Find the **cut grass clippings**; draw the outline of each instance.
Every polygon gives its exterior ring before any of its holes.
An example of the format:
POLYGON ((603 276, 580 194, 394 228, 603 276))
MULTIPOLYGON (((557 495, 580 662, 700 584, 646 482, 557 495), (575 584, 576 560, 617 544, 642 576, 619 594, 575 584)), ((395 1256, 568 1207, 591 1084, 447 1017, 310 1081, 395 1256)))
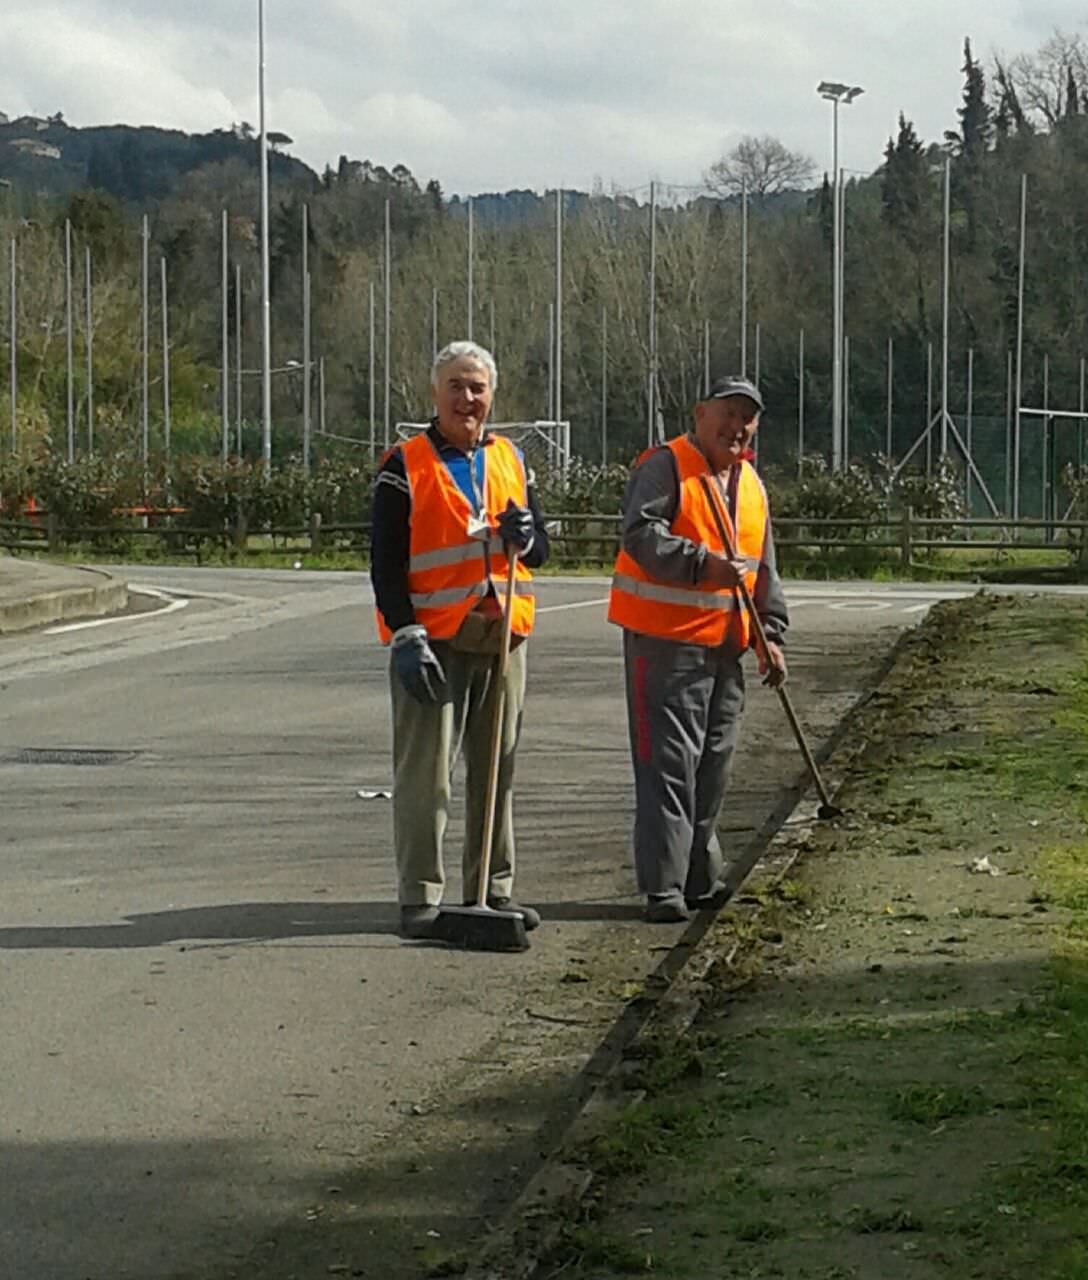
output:
POLYGON ((888 680, 860 717, 853 736, 865 745, 848 769, 845 820, 814 832, 789 884, 755 883, 715 927, 720 956, 704 1011, 686 1041, 643 1046, 627 1077, 638 1099, 579 1153, 597 1174, 596 1191, 536 1274, 591 1280, 622 1276, 879 1280, 983 1277, 1004 1280, 1088 1280, 1088 607, 1075 601, 977 598, 941 605, 904 647, 888 680))

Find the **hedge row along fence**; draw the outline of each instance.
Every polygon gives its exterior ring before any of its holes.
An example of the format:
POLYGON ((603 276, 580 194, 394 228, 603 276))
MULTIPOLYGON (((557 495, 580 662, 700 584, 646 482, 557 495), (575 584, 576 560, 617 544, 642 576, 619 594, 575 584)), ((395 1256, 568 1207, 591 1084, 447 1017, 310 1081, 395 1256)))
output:
MULTIPOLYGON (((237 459, 175 458, 168 469, 162 459, 149 464, 120 455, 68 460, 54 453, 0 459, 0 541, 12 547, 46 544, 55 549, 79 543, 120 554, 131 544, 157 542, 167 554, 191 554, 198 559, 214 549, 241 554, 247 550, 368 551, 373 468, 365 463, 324 459, 308 472, 297 460, 273 468, 237 459)), ((1088 520, 1088 467, 1062 477, 1075 498, 1067 521, 1059 526, 1023 521, 1015 531, 1008 522, 969 520, 965 509, 963 477, 945 460, 928 476, 906 471, 896 478, 883 457, 832 474, 821 457, 810 457, 791 476, 769 469, 765 474, 784 562, 854 550, 866 564, 901 558, 952 540, 981 547, 1023 538, 1050 546, 1067 545, 1079 560, 1084 558, 1085 533, 1075 522, 1088 520)), ((537 471, 536 486, 541 505, 555 524, 558 563, 606 563, 613 558, 628 468, 614 464, 605 468, 577 459, 564 473, 537 471)))

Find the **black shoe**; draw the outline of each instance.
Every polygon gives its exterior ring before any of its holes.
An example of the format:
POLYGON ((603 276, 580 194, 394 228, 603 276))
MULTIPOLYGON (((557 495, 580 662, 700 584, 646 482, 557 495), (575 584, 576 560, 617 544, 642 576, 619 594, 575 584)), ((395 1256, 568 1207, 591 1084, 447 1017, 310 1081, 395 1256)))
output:
POLYGON ((647 899, 645 914, 646 921, 650 923, 681 923, 690 920, 690 912, 679 894, 669 894, 665 895, 650 895, 647 899))
MULTIPOLYGON (((523 905, 511 898, 489 897, 486 906, 495 911, 506 914, 520 914, 523 918, 524 926, 527 932, 534 930, 538 927, 541 921, 541 917, 535 909, 523 905)), ((473 906, 477 904, 473 901, 464 904, 468 906, 473 906)))
POLYGON ((399 934, 403 938, 413 940, 429 939, 435 937, 435 927, 439 917, 439 908, 435 906, 421 905, 401 906, 399 934))
POLYGON ((694 898, 685 896, 685 903, 690 910, 697 911, 720 906, 724 902, 729 891, 728 887, 724 881, 717 879, 713 883, 710 889, 704 894, 694 898))

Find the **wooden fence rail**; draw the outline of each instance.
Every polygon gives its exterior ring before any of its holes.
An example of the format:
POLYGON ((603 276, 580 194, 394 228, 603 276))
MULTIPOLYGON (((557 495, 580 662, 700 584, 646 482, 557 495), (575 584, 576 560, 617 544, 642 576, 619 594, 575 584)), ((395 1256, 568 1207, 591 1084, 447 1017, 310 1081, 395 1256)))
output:
MULTIPOLYGON (((917 552, 937 550, 1006 550, 1027 548, 1074 556, 1088 566, 1088 521, 1009 520, 985 518, 924 518, 907 509, 894 517, 873 519, 784 517, 775 520, 776 544, 780 549, 825 551, 860 549, 897 553, 896 558, 906 566, 917 552)), ((64 525, 53 512, 39 512, 29 519, 0 519, 0 546, 13 551, 56 551, 77 543, 117 547, 137 540, 156 539, 176 554, 191 554, 199 562, 215 545, 241 554, 318 555, 327 550, 349 550, 365 555, 369 552, 369 524, 365 522, 324 523, 320 512, 312 513, 306 524, 249 528, 244 519, 215 528, 184 525, 178 513, 106 525, 64 525)), ((546 516, 552 541, 552 562, 558 565, 611 564, 619 544, 621 517, 615 514, 558 513, 546 516)))

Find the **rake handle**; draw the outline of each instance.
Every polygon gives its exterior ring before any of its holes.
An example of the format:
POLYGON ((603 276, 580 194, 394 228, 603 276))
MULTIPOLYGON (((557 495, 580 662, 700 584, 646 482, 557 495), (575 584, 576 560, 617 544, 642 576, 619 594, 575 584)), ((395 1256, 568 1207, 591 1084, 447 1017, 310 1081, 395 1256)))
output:
MULTIPOLYGON (((775 689, 823 806, 830 808, 834 807, 785 686, 780 684, 775 689)), ((742 577, 738 584, 738 590, 743 604, 749 616, 757 641, 757 651, 766 663, 770 665, 769 642, 761 620, 756 609, 746 582, 742 577)), ((732 560, 736 558, 735 550, 725 524, 714 489, 708 476, 702 475, 700 479, 710 506, 726 555, 732 560)))
POLYGON ((496 689, 492 723, 487 788, 485 798, 483 830, 476 906, 482 909, 486 906, 490 875, 491 853, 495 824, 505 702, 505 686, 511 646, 513 600, 518 556, 513 548, 508 542, 504 547, 508 563, 500 649, 495 668, 496 689))

